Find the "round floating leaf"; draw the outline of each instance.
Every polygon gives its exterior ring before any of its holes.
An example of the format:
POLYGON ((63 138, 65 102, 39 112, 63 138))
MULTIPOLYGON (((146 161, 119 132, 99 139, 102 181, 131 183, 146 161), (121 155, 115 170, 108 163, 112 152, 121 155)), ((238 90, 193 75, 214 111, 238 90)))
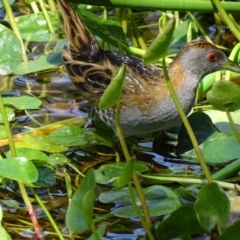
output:
POLYGON ((116 178, 114 182, 114 186, 117 187, 122 187, 126 185, 131 181, 133 174, 133 173, 135 170, 135 163, 136 159, 135 158, 131 159, 129 162, 128 161, 124 167, 122 172, 119 177, 116 178))
MULTIPOLYGON (((169 188, 162 186, 150 186, 152 187, 144 188, 143 190, 148 206, 151 217, 163 215, 168 214, 177 209, 180 205, 178 200, 178 196, 169 188)), ((113 190, 102 192, 99 196, 99 201, 106 203, 115 202, 119 207, 111 211, 116 216, 128 218, 137 216, 130 197, 128 188, 125 187, 119 190, 113 190), (121 206, 118 204, 121 203, 121 206)), ((141 206, 141 202, 137 194, 136 189, 132 189, 132 190, 136 204, 138 205, 143 215, 143 212, 141 206)))
POLYGON ((22 49, 21 44, 19 40, 15 34, 9 28, 5 27, 2 25, 0 25, 0 53, 1 51, 0 60, 0 74, 2 75, 6 75, 11 73, 15 67, 19 65, 22 59, 22 49))
MULTIPOLYGON (((15 116, 15 114, 12 108, 6 107, 4 108, 7 115, 8 120, 9 122, 14 120, 15 116)), ((4 123, 3 122, 3 119, 1 113, 0 115, 0 124, 4 123)))
MULTIPOLYGON (((240 154, 239 145, 234 134, 225 134, 219 131, 208 116, 204 113, 200 112, 195 113, 191 114, 188 118, 190 124, 196 137, 204 157, 205 161, 210 164, 220 164, 225 163, 231 160, 240 158, 240 154)), ((184 125, 182 125, 179 132, 178 139, 177 152, 184 158, 194 162, 198 162, 197 156, 195 151, 193 147, 184 125)))
MULTIPOLYGON (((95 170, 96 180, 97 183, 102 184, 108 184, 113 182, 116 178, 120 176, 123 171, 123 170, 126 165, 126 163, 113 163, 111 164, 105 164, 101 166, 100 167, 99 169, 95 170)), ((136 172, 141 172, 148 171, 149 169, 149 167, 145 164, 137 162, 136 161, 134 168, 136 172)))
POLYGON ((32 162, 23 157, 15 158, 5 158, 1 160, 0 161, 0 175, 7 178, 22 182, 26 184, 30 184, 36 181, 37 181, 38 176, 38 172, 36 168, 32 162))
MULTIPOLYGON (((51 39, 51 34, 48 27, 46 20, 43 13, 41 12, 39 13, 29 14, 22 16, 16 17, 17 24, 21 34, 21 36, 29 41, 41 42, 48 41, 51 39)), ((57 16, 52 13, 48 12, 48 16, 54 29, 59 29, 60 27, 60 23, 57 16)))
POLYGON ((4 105, 10 105, 19 110, 30 109, 37 109, 42 103, 42 101, 35 97, 27 96, 21 96, 19 97, 7 97, 3 98, 3 101, 4 105))
POLYGON ((224 227, 228 221, 230 213, 230 202, 227 196, 223 190, 219 187, 217 183, 211 183, 203 186, 198 194, 197 199, 197 200, 194 206, 199 222, 204 229, 206 229, 206 231, 210 231, 217 223, 221 225, 220 226, 224 227))
POLYGON ((239 109, 240 107, 240 90, 238 86, 234 83, 229 81, 218 81, 213 84, 212 90, 207 93, 207 98, 210 104, 216 109, 222 111, 227 111, 225 110, 231 111, 235 111, 239 109))
POLYGON ((68 150, 65 147, 54 144, 49 141, 48 137, 44 135, 40 135, 36 136, 29 133, 25 134, 24 133, 23 138, 22 138, 17 142, 15 144, 16 147, 19 148, 29 148, 30 145, 32 149, 36 149, 39 150, 53 153, 56 152, 60 152, 68 150))
POLYGON ((172 39, 173 34, 175 25, 175 18, 172 18, 168 23, 161 34, 159 34, 157 38, 155 40, 150 46, 143 57, 144 64, 146 64, 146 65, 154 62, 160 59, 160 58, 165 57, 168 51, 169 46, 172 39))
POLYGON ((123 63, 117 71, 116 71, 111 80, 111 82, 107 88, 104 92, 100 100, 99 105, 98 105, 101 110, 106 109, 111 107, 115 105, 120 99, 122 92, 123 85, 126 73, 126 67, 123 63))
MULTIPOLYGON (((38 150, 29 148, 16 148, 16 153, 18 157, 24 157, 28 159, 29 160, 40 160, 46 162, 48 161, 48 156, 44 153, 38 150)), ((11 155, 10 151, 5 155, 8 157, 12 156, 11 155)))
POLYGON ((34 72, 42 71, 52 69, 58 68, 57 67, 62 64, 62 58, 61 53, 57 52, 58 53, 52 53, 45 55, 42 56, 34 60, 29 61, 27 62, 23 62, 13 69, 13 73, 16 75, 23 75, 34 72))

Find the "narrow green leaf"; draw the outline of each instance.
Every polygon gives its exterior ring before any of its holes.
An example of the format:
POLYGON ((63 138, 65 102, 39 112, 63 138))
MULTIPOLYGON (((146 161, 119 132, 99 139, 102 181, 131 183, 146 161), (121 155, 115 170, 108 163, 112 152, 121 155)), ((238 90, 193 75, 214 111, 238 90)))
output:
POLYGON ((93 207, 95 199, 94 195, 96 183, 95 180, 94 172, 91 168, 87 173, 81 184, 78 188, 73 196, 69 206, 67 210, 66 217, 66 224, 71 233, 76 233, 80 234, 87 230, 90 226, 92 222, 93 207))
POLYGON ((175 18, 172 18, 168 23, 161 34, 159 34, 157 38, 155 40, 150 46, 145 53, 144 57, 143 55, 144 64, 146 64, 147 65, 156 61, 163 57, 165 57, 168 51, 172 38, 174 30, 175 24, 175 18))
MULTIPOLYGON (((104 235, 106 229, 106 225, 103 224, 99 226, 96 232, 98 236, 99 240, 100 238, 101 240, 104 235)), ((96 240, 95 234, 94 233, 86 240, 96 240)))
POLYGON ((227 196, 223 190, 219 187, 217 183, 210 183, 203 186, 198 194, 197 199, 197 200, 194 206, 199 222, 204 229, 206 229, 206 231, 210 231, 217 223, 221 226, 225 226, 229 219, 230 209, 230 202, 227 196))
POLYGON ((111 107, 115 105, 120 99, 124 82, 125 77, 126 73, 126 67, 123 63, 118 70, 117 70, 112 78, 111 82, 108 87, 103 94, 98 105, 101 110, 106 109, 111 107))
POLYGON ((123 169, 123 171, 122 171, 120 176, 119 177, 115 179, 114 184, 115 187, 122 187, 126 185, 131 181, 133 173, 135 169, 135 164, 136 160, 135 157, 128 162, 126 164, 123 169))

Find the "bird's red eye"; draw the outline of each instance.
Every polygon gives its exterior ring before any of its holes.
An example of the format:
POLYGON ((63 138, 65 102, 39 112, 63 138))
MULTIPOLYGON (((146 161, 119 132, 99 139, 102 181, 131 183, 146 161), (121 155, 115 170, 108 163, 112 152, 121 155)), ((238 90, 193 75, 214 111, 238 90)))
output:
POLYGON ((209 62, 215 62, 217 59, 217 55, 213 54, 215 53, 211 53, 207 55, 207 58, 209 62))

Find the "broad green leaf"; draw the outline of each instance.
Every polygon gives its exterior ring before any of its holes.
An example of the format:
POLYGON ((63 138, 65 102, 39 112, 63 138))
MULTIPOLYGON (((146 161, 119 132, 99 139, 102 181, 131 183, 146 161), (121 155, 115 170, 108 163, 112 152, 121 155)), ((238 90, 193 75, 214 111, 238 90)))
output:
POLYGON ((135 170, 135 164, 136 160, 135 157, 128 162, 126 164, 124 167, 122 172, 120 176, 115 179, 114 184, 115 187, 122 187, 126 185, 131 181, 133 174, 133 173, 135 170))
MULTIPOLYGON (((6 107, 4 108, 7 115, 8 120, 9 122, 14 120, 15 116, 15 114, 12 108, 6 107)), ((0 124, 4 123, 3 122, 3 119, 1 113, 0 115, 0 124)))
POLYGON ((5 229, 4 227, 0 226, 0 232, 1 240, 11 240, 12 239, 5 229))
POLYGON ((4 105, 8 105, 12 106, 17 109, 19 110, 30 109, 35 109, 39 108, 42 103, 42 101, 35 97, 27 96, 22 96, 18 97, 7 97, 3 98, 3 101, 4 105))
POLYGON ((189 235, 196 234, 201 234, 206 232, 200 225, 199 223, 195 212, 193 206, 186 205, 181 207, 175 211, 167 218, 160 223, 155 231, 155 239, 167 240, 179 237, 181 239, 191 239, 189 235))
POLYGON ((31 184, 36 181, 38 177, 38 173, 36 168, 32 162, 23 157, 15 158, 5 158, 1 160, 0 161, 0 175, 7 178, 25 183, 26 184, 31 184))
POLYGON ((216 109, 222 111, 227 111, 225 110, 231 111, 235 111, 239 109, 240 107, 240 92, 239 85, 238 87, 235 83, 228 81, 218 81, 213 84, 212 90, 207 93, 207 99, 212 106, 216 109))
POLYGON ((19 202, 18 201, 11 199, 3 200, 5 199, 1 200, 1 202, 9 207, 18 209, 19 207, 20 209, 19 202))
POLYGON ((15 34, 8 28, 2 25, 0 25, 0 53, 1 51, 0 60, 0 75, 7 75, 11 73, 15 67, 19 65, 22 59, 22 49, 21 44, 19 40, 15 34))
POLYGON ((48 135, 48 139, 53 143, 61 145, 70 147, 71 146, 83 146, 87 145, 96 144, 97 143, 101 145, 105 145, 111 147, 114 145, 114 141, 112 137, 112 139, 106 138, 105 140, 105 137, 100 135, 94 131, 90 129, 84 130, 78 126, 65 126, 61 128, 54 131, 48 135))
MULTIPOLYGON (((41 12, 39 13, 28 14, 26 15, 20 16, 15 18, 22 37, 23 38, 29 41, 41 42, 45 42, 50 41, 52 37, 43 13, 41 12)), ((48 15, 52 25, 55 30, 59 29, 60 27, 60 23, 57 16, 50 12, 48 12, 48 15)))
POLYGON ((240 238, 240 231, 239 233, 240 225, 240 221, 235 222, 232 226, 231 226, 227 228, 219 238, 219 240, 239 240, 240 238))
POLYGON ((175 24, 175 20, 173 17, 166 26, 161 34, 159 34, 157 38, 155 40, 150 46, 143 57, 144 64, 148 65, 149 64, 154 62, 160 59, 161 58, 166 56, 171 42, 174 30, 175 24))
POLYGON ((24 134, 22 139, 15 143, 15 146, 18 148, 29 148, 30 145, 32 149, 35 149, 52 153, 57 152, 62 152, 67 150, 67 148, 60 146, 56 144, 51 143, 48 139, 48 137, 44 135, 40 135, 36 136, 29 133, 25 134, 24 134))
MULTIPOLYGON (((180 206, 177 195, 169 188, 162 186, 155 186, 148 187, 143 189, 143 193, 144 193, 151 217, 169 214, 175 210, 180 206)), ((113 190, 102 192, 99 196, 99 201, 106 203, 115 202, 118 206, 118 208, 112 210, 112 214, 116 216, 121 217, 127 218, 136 217, 137 215, 133 206, 129 193, 128 188, 125 187, 119 190, 113 190), (121 206, 119 204, 120 202, 121 206)), ((133 194, 135 199, 134 199, 143 215, 143 213, 140 200, 135 189, 132 189, 133 194)))
MULTIPOLYGON (((116 163, 108 164, 101 165, 99 169, 95 170, 96 180, 97 183, 102 184, 107 184, 112 183, 115 179, 121 175, 126 165, 126 163, 118 162, 120 163, 116 163)), ((149 170, 149 167, 145 164, 137 162, 136 161, 134 168, 136 172, 144 172, 149 170)))
POLYGON ((217 223, 221 225, 220 226, 224 227, 227 223, 229 219, 230 213, 230 202, 227 196, 223 190, 219 187, 217 183, 210 183, 203 186, 198 194, 196 202, 194 206, 194 208, 196 212, 198 220, 201 225, 206 231, 210 231, 217 223))
POLYGON ((61 53, 57 52, 58 53, 52 53, 45 55, 42 56, 34 60, 29 61, 27 62, 23 62, 13 69, 13 73, 16 75, 24 75, 30 73, 42 71, 52 69, 58 68, 57 67, 62 64, 62 60, 61 53))
POLYGON ((126 67, 123 63, 117 71, 116 71, 111 80, 111 82, 107 88, 104 92, 100 100, 99 105, 98 105, 101 110, 106 109, 111 107, 115 105, 120 99, 125 78, 126 72, 126 67))
MULTIPOLYGON (((44 153, 38 150, 30 148, 16 148, 16 153, 18 157, 24 157, 28 159, 29 160, 40 160, 46 162, 48 161, 48 156, 44 153)), ((6 155, 7 157, 11 157, 11 155, 10 150, 6 155)))
POLYGON ((71 233, 76 233, 80 234, 86 231, 90 226, 92 221, 93 207, 95 199, 95 189, 96 185, 94 173, 92 169, 90 169, 87 173, 81 184, 76 191, 72 198, 66 213, 66 224, 71 233))
POLYGON ((0 139, 3 140, 1 139, 6 139, 7 137, 7 135, 5 127, 2 125, 0 125, 0 139))
MULTIPOLYGON (((231 160, 240 158, 240 152, 239 145, 234 134, 226 134, 219 132, 215 125, 214 125, 209 117, 205 113, 201 112, 195 112, 188 117, 189 122, 197 139, 199 145, 203 154, 205 161, 210 164, 217 164, 229 162, 231 160)), ((177 152, 184 158, 187 158, 189 161, 198 162, 197 156, 183 123, 179 131, 178 138, 177 152)))
MULTIPOLYGON (((226 134, 233 133, 233 131, 229 123, 229 121, 225 112, 220 111, 216 110, 209 110, 204 112, 205 113, 209 116, 216 127, 222 132, 226 134)), ((231 116, 235 124, 239 131, 240 133, 240 111, 235 111, 237 112, 231 112, 231 116)))
POLYGON ((48 159, 48 163, 52 166, 65 164, 69 161, 68 160, 65 155, 56 153, 57 154, 51 154, 48 159))

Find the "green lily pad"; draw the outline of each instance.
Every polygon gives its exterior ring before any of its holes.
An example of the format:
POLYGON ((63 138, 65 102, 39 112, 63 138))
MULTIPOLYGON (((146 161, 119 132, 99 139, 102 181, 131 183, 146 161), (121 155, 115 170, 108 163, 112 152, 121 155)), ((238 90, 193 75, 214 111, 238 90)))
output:
POLYGON ((56 152, 62 152, 67 150, 68 149, 64 147, 56 144, 51 143, 48 138, 48 137, 44 135, 40 135, 36 136, 29 133, 28 134, 24 134, 22 139, 15 143, 15 146, 18 148, 29 148, 30 145, 32 149, 36 149, 39 150, 53 153, 56 152))
MULTIPOLYGON (((106 164, 102 165, 101 165, 99 169, 95 170, 96 182, 100 184, 106 184, 113 183, 116 178, 120 176, 123 171, 123 170, 126 165, 126 163, 119 162, 119 163, 106 164)), ((137 162, 136 161, 134 168, 136 173, 137 172, 144 172, 149 170, 149 167, 145 164, 137 162)))
MULTIPOLYGON (((178 208, 180 204, 178 200, 178 196, 169 188, 162 186, 155 186, 148 187, 143 189, 143 193, 144 193, 151 217, 169 214, 178 208)), ((102 192, 99 196, 99 201, 106 203, 114 202, 118 204, 118 208, 112 210, 112 214, 119 217, 129 218, 133 217, 137 217, 137 213, 135 211, 131 201, 128 188, 125 187, 119 190, 113 190, 102 192)), ((140 200, 137 195, 136 189, 132 188, 132 191, 135 199, 134 199, 140 210, 143 214, 140 200)))
MULTIPOLYGON (((48 161, 48 156, 44 153, 38 150, 30 148, 16 148, 16 153, 18 157, 24 157, 28 159, 29 160, 40 160, 46 162, 48 161)), ((5 155, 8 157, 12 156, 10 151, 5 155)))
POLYGON ((51 69, 55 69, 60 65, 62 64, 62 56, 61 52, 55 52, 57 53, 52 53, 45 55, 42 56, 34 60, 32 60, 27 62, 23 62, 13 69, 13 74, 18 75, 24 75, 29 73, 47 70, 51 69))
POLYGON ((19 97, 7 97, 3 98, 3 101, 4 105, 10 105, 19 110, 30 109, 37 109, 42 103, 42 101, 35 97, 27 96, 21 96, 19 97))
MULTIPOLYGON (((197 112, 190 115, 188 119, 196 137, 205 160, 209 164, 223 164, 228 162, 232 160, 240 158, 240 150, 239 145, 236 138, 234 134, 225 134, 219 131, 206 114, 202 112, 197 112)), ((184 158, 192 162, 198 162, 197 156, 189 137, 184 126, 182 125, 179 132, 178 139, 177 152, 184 158)))
POLYGON ((1 160, 0 161, 0 175, 3 177, 22 182, 26 184, 31 184, 37 180, 38 176, 38 172, 36 168, 32 162, 23 157, 18 157, 16 158, 5 158, 1 160))
POLYGON ((77 126, 65 126, 61 128, 54 131, 48 135, 48 139, 53 143, 69 147, 72 146, 82 146, 92 144, 96 144, 96 143, 108 146, 112 146, 113 144, 113 140, 111 141, 99 135, 95 132, 89 129, 84 131, 81 127, 77 126))
MULTIPOLYGON (((7 115, 8 120, 9 122, 14 120, 15 116, 15 114, 12 108, 6 107, 4 108, 7 115)), ((0 123, 1 125, 3 123, 3 119, 1 114, 0 116, 0 123)))
POLYGON ((240 90, 238 86, 234 83, 229 81, 218 81, 213 84, 212 90, 207 93, 207 98, 210 104, 216 109, 222 111, 235 111, 239 109, 240 107, 240 90))
MULTIPOLYGON (((21 16, 15 18, 22 37, 23 39, 27 39, 29 41, 42 42, 46 42, 50 40, 51 40, 52 36, 50 32, 45 18, 43 12, 29 14, 21 16)), ((48 12, 48 15, 52 25, 55 30, 59 29, 60 27, 60 23, 57 16, 50 12, 48 12)))
POLYGON ((1 51, 0 60, 0 75, 6 75, 12 73, 13 69, 17 66, 19 65, 22 60, 22 49, 21 44, 19 40, 12 30, 2 25, 0 25, 0 53, 1 51))

